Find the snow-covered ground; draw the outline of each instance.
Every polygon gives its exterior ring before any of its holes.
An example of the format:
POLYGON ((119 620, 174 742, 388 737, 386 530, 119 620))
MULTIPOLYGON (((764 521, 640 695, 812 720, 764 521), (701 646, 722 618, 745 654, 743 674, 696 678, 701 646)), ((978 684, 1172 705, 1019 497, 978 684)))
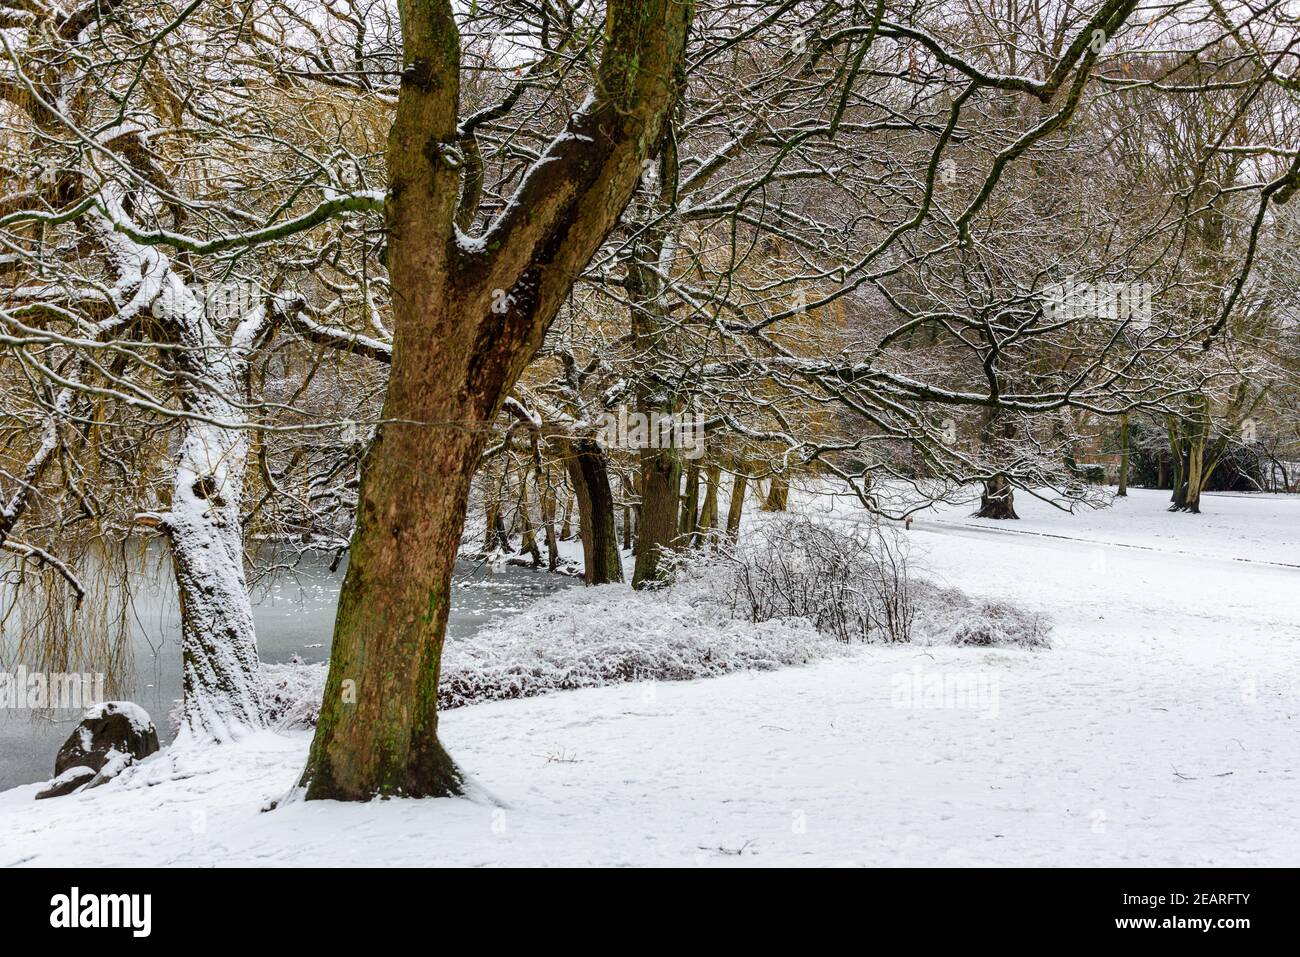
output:
MULTIPOLYGON (((33 785, 0 794, 0 865, 465 864, 1300 865, 1300 568, 1300 514, 1300 498, 1206 496, 1203 516, 1168 514, 1165 493, 1136 490, 1109 511, 1064 514, 1022 497, 1019 523, 983 522, 954 507, 918 516, 909 536, 930 574, 975 595, 1014 598, 1056 621, 1052 650, 874 646, 805 666, 686 682, 638 683, 472 705, 445 713, 440 730, 450 751, 495 800, 382 801, 366 805, 293 802, 263 813, 290 790, 303 763, 309 735, 264 733, 237 745, 196 751, 164 750, 127 777, 92 792, 37 803, 33 785)), ((844 501, 821 504, 847 518, 844 501)))

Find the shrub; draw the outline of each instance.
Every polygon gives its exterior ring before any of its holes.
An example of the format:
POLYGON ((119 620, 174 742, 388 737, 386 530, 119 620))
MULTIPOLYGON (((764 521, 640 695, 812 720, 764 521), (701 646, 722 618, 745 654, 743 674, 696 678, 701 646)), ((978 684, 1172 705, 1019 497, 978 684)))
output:
MULTIPOLYGON (((797 516, 768 520, 740 545, 717 547, 705 560, 711 564, 720 563, 730 569, 730 581, 723 584, 733 613, 754 622, 798 618, 809 620, 818 631, 845 643, 879 641, 891 643, 909 641, 915 613, 906 542, 893 528, 877 523, 834 524, 797 516)), ((698 558, 685 559, 674 572, 679 581, 698 558)))

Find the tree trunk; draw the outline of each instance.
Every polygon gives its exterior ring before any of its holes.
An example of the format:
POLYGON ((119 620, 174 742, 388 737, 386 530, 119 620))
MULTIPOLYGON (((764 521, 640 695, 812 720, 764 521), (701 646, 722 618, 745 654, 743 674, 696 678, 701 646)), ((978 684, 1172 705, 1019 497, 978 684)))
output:
POLYGON ((677 449, 641 449, 641 512, 638 531, 636 562, 633 579, 633 588, 653 587, 663 579, 660 562, 664 552, 670 548, 678 533, 681 471, 681 460, 677 449))
POLYGON ((518 509, 521 522, 521 540, 520 555, 526 554, 530 555, 533 567, 539 567, 542 561, 531 519, 527 489, 526 474, 520 486, 520 495, 518 509))
POLYGON ((579 531, 584 553, 584 579, 589 586, 624 581, 614 508, 614 499, 609 479, 607 457, 596 440, 588 438, 566 440, 566 458, 571 482, 576 492, 579 510, 579 531))
POLYGON ((1117 495, 1123 497, 1127 496, 1130 465, 1130 431, 1128 414, 1123 414, 1120 420, 1120 460, 1117 495))
POLYGON ((544 472, 539 466, 535 473, 536 477, 541 515, 545 534, 548 570, 553 572, 557 569, 559 561, 558 543, 555 520, 555 490, 550 488, 544 472))
MULTIPOLYGON (((980 507, 975 514, 976 517, 1004 520, 1019 520, 1014 508, 1014 489, 1007 475, 998 472, 983 483, 980 507)), ((990 408, 981 429, 981 443, 998 458, 1003 458, 1007 453, 1007 446, 1014 438, 1016 431, 1016 421, 1005 413, 1000 414, 998 409, 990 408)))
POLYGON ((721 468, 716 464, 710 464, 706 471, 706 491, 700 515, 699 525, 695 535, 694 544, 698 545, 710 538, 712 532, 716 529, 718 521, 718 487, 720 483, 721 468))
POLYGON ((193 737, 226 742, 264 725, 264 694, 243 559, 242 499, 250 433, 242 427, 249 398, 249 357, 270 327, 264 304, 245 314, 221 318, 230 328, 224 335, 165 255, 139 244, 111 224, 130 222, 120 195, 111 187, 98 194, 103 212, 95 216, 96 227, 112 261, 124 266, 118 282, 122 291, 136 290, 136 309, 149 304, 170 349, 164 354, 173 364, 181 406, 188 414, 176 454, 170 510, 148 518, 165 532, 177 585, 181 624, 183 698, 180 733, 193 737))
POLYGON ((1018 519, 1014 506, 1013 487, 1005 475, 997 474, 984 483, 980 509, 976 513, 976 517, 995 519, 1018 519))
POLYGON ((699 507, 700 470, 698 465, 693 462, 687 468, 685 480, 685 490, 682 496, 678 525, 679 540, 684 543, 688 543, 698 529, 699 507))
POLYGON ((504 522, 504 497, 506 493, 509 465, 504 463, 499 481, 494 491, 488 490, 485 505, 485 526, 483 551, 486 556, 497 552, 509 552, 509 535, 504 522))
POLYGON ((1209 397, 1199 396, 1193 399, 1190 413, 1181 420, 1170 419, 1168 426, 1172 456, 1174 463, 1174 484, 1169 511, 1185 511, 1199 515, 1201 494, 1220 456, 1218 444, 1213 451, 1209 450, 1211 426, 1209 397))
MULTIPOLYGON (((668 137, 660 159, 658 192, 646 197, 633 233, 636 238, 627 261, 624 282, 630 313, 630 324, 639 361, 636 410, 651 423, 673 415, 681 404, 675 368, 670 355, 674 324, 664 312, 665 305, 663 269, 670 269, 674 224, 670 213, 677 200, 679 172, 673 137, 668 137)), ((658 435, 639 453, 641 499, 633 587, 642 588, 657 586, 663 579, 661 560, 677 543, 680 523, 682 452, 658 435)))
POLYGON ((265 693, 261 675, 251 603, 244 570, 242 500, 251 433, 244 429, 219 426, 213 423, 245 423, 244 403, 250 401, 249 355, 268 328, 267 311, 260 305, 245 315, 226 317, 232 329, 224 342, 206 309, 167 266, 167 279, 154 311, 180 348, 172 352, 182 408, 196 417, 186 420, 176 458, 170 509, 160 519, 170 547, 180 609, 183 676, 182 735, 225 742, 264 726, 265 693))
POLYGON ((573 539, 573 532, 572 519, 575 507, 574 499, 571 491, 568 491, 565 498, 566 503, 564 513, 563 521, 560 533, 560 539, 567 541, 573 539))
POLYGON ((731 490, 727 523, 727 536, 733 542, 737 539, 741 522, 745 497, 747 486, 746 463, 737 463, 731 490))
MULTIPOLYGON (((178 591, 183 667, 182 730, 199 738, 229 741, 264 725, 262 686, 251 603, 244 572, 241 512, 243 476, 248 447, 248 433, 192 420, 188 421, 177 458, 171 508, 164 521, 178 591)), ((241 417, 236 407, 225 402, 226 414, 208 413, 226 422, 241 417)), ((216 396, 207 396, 206 405, 216 404, 216 396)))
POLYGON ((320 716, 302 782, 308 799, 366 800, 377 795, 432 796, 459 793, 464 781, 437 736, 438 683, 453 569, 473 474, 491 423, 586 264, 618 220, 640 177, 643 162, 661 140, 664 117, 675 98, 690 7, 675 0, 611 0, 605 15, 606 38, 594 92, 527 173, 503 211, 478 241, 465 244, 456 228, 465 130, 458 127, 459 38, 450 0, 402 4, 404 69, 389 147, 388 256, 395 324, 391 371, 378 435, 365 457, 349 565, 339 599, 329 674, 320 716))
POLYGON ((787 480, 779 475, 773 475, 768 493, 762 507, 762 511, 777 512, 783 512, 787 510, 789 488, 787 480))

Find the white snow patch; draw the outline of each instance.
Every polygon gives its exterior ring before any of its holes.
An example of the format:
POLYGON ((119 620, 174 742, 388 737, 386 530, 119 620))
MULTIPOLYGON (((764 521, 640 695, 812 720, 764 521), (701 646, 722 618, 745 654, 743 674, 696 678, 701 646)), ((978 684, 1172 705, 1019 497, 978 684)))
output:
POLYGON ((1218 557, 1182 554, 1198 519, 1164 512, 1161 492, 1131 496, 1126 508, 1151 530, 1145 537, 1100 512, 1053 516, 1055 538, 974 530, 955 522, 923 521, 910 531, 930 570, 973 595, 1015 599, 1054 618, 1052 651, 870 645, 853 654, 777 671, 734 673, 706 681, 635 683, 454 708, 439 723, 442 740, 468 773, 508 805, 504 809, 464 800, 393 800, 361 805, 300 801, 261 813, 296 785, 311 734, 259 732, 226 747, 173 747, 148 758, 101 788, 52 801, 32 801, 39 784, 0 793, 0 866, 211 865, 845 865, 1295 866, 1300 860, 1300 831, 1292 825, 1300 771, 1300 574, 1297 569, 1231 560, 1298 538, 1300 499, 1232 499, 1234 519, 1201 543, 1218 557), (894 691, 920 668, 922 676, 979 675, 997 689, 997 712, 956 707, 902 707, 894 691))

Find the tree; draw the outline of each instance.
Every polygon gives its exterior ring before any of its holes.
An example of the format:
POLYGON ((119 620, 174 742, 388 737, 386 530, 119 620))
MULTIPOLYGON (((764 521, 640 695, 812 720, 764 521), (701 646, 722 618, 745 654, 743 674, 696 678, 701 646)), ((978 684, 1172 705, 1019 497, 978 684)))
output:
POLYGON ((394 346, 383 420, 363 466, 357 521, 339 607, 322 712, 302 781, 309 799, 368 799, 377 795, 437 796, 460 792, 464 780, 437 737, 437 690, 453 568, 472 478, 489 424, 534 353, 577 276, 617 222, 648 160, 659 146, 665 117, 674 102, 691 13, 690 4, 673 0, 615 0, 608 5, 596 83, 587 102, 529 170, 510 202, 480 237, 465 236, 458 225, 466 127, 458 122, 461 43, 450 0, 413 0, 402 7, 403 74, 388 150, 387 255, 394 300, 394 346))
MULTIPOLYGON (((9 191, 0 205, 0 234, 9 253, 0 259, 14 287, 0 312, 13 362, 38 393, 53 384, 46 438, 29 458, 21 494, 10 495, 0 523, 0 545, 14 551, 13 530, 37 498, 66 538, 122 539, 148 531, 163 535, 171 558, 181 613, 185 731, 223 741, 264 723, 261 681, 244 559, 247 476, 257 428, 254 360, 285 318, 278 290, 289 267, 277 245, 379 202, 374 194, 332 187, 332 196, 304 209, 296 196, 327 164, 312 164, 305 183, 290 184, 302 170, 277 169, 275 160, 247 158, 247 143, 289 142, 298 122, 283 115, 295 96, 284 90, 269 98, 266 80, 295 55, 287 43, 276 47, 266 9, 253 3, 245 14, 191 8, 177 19, 159 5, 108 0, 67 11, 40 4, 4 24, 0 103, 7 125, 3 167, 8 175, 35 145, 41 157, 30 187, 9 191), (151 427, 166 436, 108 455, 100 434, 137 435, 151 427), (67 515, 44 494, 50 477, 75 492, 67 515), (122 59, 111 51, 121 44, 141 43, 142 57, 122 59), (111 511, 99 507, 100 481, 113 493, 111 511), (221 51, 205 46, 214 36, 226 41, 221 51), (284 172, 285 193, 268 184, 284 172), (224 51, 243 51, 232 69, 224 51), (52 468, 58 458, 77 467, 52 468)), ((24 558, 50 559, 48 549, 24 545, 24 558)))

